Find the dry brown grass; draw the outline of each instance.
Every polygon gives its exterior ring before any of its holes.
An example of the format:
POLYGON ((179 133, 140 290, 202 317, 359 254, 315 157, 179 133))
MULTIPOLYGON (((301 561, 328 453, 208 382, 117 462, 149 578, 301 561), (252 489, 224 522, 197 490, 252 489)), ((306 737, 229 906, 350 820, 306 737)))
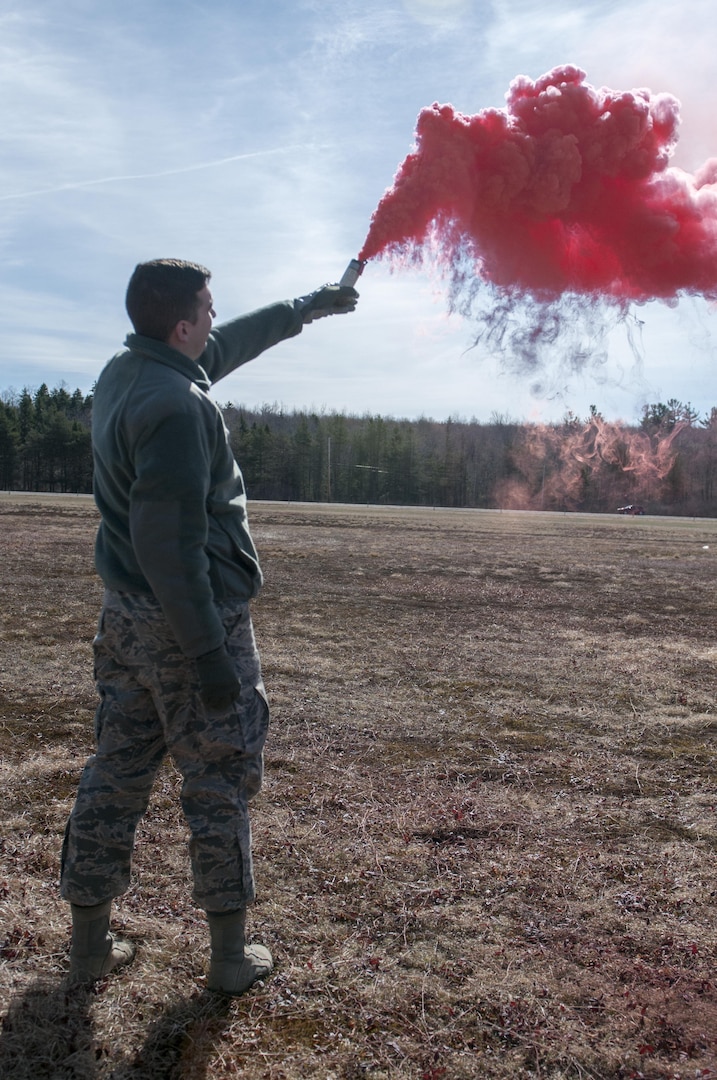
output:
POLYGON ((175 770, 165 767, 139 837, 134 886, 116 908, 116 921, 140 947, 133 967, 89 990, 65 988, 69 919, 56 887, 61 836, 81 764, 91 747, 92 695, 90 644, 102 591, 91 569, 95 513, 89 500, 0 496, 3 604, 0 736, 3 824, 0 887, 0 1075, 9 1080, 155 1080, 414 1078, 418 1080, 541 1078, 704 1078, 717 1076, 717 718, 715 707, 717 521, 263 504, 251 509, 268 582, 254 613, 273 710, 266 785, 253 814, 259 899, 250 919, 254 935, 273 949, 278 971, 242 999, 226 1003, 202 989, 208 947, 202 913, 193 908, 175 770))

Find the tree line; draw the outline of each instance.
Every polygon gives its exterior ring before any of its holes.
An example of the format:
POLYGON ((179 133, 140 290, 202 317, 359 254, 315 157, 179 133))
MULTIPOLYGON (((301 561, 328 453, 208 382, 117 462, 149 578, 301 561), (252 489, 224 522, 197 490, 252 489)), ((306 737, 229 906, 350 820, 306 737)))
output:
MULTIPOLYGON (((630 426, 606 421, 594 405, 584 419, 568 412, 560 422, 541 426, 494 414, 488 422, 455 418, 442 421, 295 410, 289 411, 276 404, 254 409, 228 402, 222 409, 233 449, 244 474, 250 499, 265 500, 361 503, 614 512, 620 505, 638 502, 649 512, 717 517, 717 407, 702 417, 688 404, 673 399, 644 406, 640 422, 630 426)), ((91 436, 92 396, 42 384, 38 389, 8 390, 0 395, 0 485, 4 490, 90 492, 92 485, 91 436)))
POLYGON ((13 390, 4 391, 0 397, 0 488, 7 490, 81 492, 90 492, 92 483, 92 461, 90 429, 92 397, 83 395, 79 389, 70 394, 63 384, 50 392, 45 383, 33 391, 27 388, 18 393, 13 390))

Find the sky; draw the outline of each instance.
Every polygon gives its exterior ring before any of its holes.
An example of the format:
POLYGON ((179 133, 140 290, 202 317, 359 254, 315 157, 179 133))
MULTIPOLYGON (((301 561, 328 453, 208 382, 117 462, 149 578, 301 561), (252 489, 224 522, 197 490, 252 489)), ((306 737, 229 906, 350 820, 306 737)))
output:
MULTIPOLYGON (((602 0, 341 0, 265 0, 261 5, 187 0, 0 0, 0 270, 4 312, 0 324, 0 392, 63 385, 89 393, 102 367, 131 330, 124 308, 126 283, 137 262, 159 257, 189 258, 210 268, 218 322, 277 300, 299 296, 338 278, 363 244, 373 211, 413 143, 416 115, 434 102, 449 103, 465 115, 504 106, 509 84, 520 74, 535 79, 560 64, 576 64, 594 86, 672 93, 681 103, 680 139, 672 163, 692 173, 717 152, 717 118, 712 104, 717 13, 711 0, 612 3, 602 0)), ((360 301, 355 314, 318 321, 215 385, 213 395, 222 403, 411 418, 553 421, 597 407, 607 419, 635 422, 645 404, 677 398, 706 416, 716 404, 717 314, 699 297, 682 297, 676 307, 654 302, 632 309, 626 321, 594 329, 595 362, 574 375, 548 359, 538 378, 512 367, 477 341, 475 321, 451 312, 445 283, 435 267, 393 268, 383 260, 371 260, 359 282, 360 301)))

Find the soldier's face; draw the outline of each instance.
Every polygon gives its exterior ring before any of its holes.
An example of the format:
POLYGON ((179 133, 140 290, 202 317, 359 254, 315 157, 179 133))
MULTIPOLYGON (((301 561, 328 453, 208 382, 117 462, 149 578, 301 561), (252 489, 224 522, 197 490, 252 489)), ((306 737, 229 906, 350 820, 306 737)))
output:
POLYGON ((194 322, 186 322, 186 335, 187 353, 195 360, 199 358, 205 349, 208 337, 212 327, 215 314, 212 296, 209 289, 206 285, 197 293, 198 303, 197 315, 194 322))

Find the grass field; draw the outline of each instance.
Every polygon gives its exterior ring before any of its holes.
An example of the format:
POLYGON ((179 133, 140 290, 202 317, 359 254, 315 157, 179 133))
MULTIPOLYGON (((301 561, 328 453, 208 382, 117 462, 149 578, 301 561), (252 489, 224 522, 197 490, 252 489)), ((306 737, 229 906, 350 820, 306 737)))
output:
POLYGON ((56 891, 61 835, 92 735, 91 641, 102 592, 91 565, 96 515, 88 498, 0 495, 2 603, 0 917, 0 1076, 5 1080, 224 1080, 289 1080, 581 1078, 717 1078, 717 610, 717 521, 423 509, 255 504, 250 511, 267 581, 253 612, 273 711, 266 781, 253 816, 258 899, 250 918, 250 934, 273 949, 277 972, 241 999, 226 1002, 203 989, 209 946, 202 912, 193 907, 176 771, 167 763, 139 833, 132 888, 115 906, 115 924, 139 945, 135 965, 89 989, 65 986, 70 918, 56 891))

